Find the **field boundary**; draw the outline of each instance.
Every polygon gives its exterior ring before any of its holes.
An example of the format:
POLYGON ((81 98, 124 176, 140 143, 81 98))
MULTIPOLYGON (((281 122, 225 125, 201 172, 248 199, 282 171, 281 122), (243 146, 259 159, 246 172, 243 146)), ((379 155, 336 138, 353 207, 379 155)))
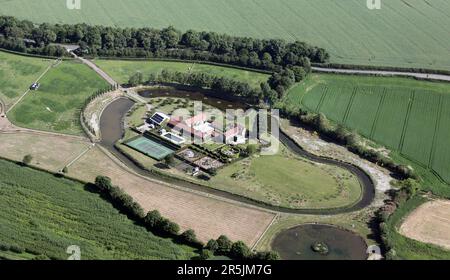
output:
POLYGON ((144 57, 140 58, 140 57, 131 58, 133 57, 113 57, 91 56, 83 57, 90 60, 92 60, 95 64, 95 60, 100 60, 123 61, 141 61, 139 62, 146 61, 177 62, 184 63, 189 63, 216 66, 235 69, 239 70, 243 70, 262 74, 266 74, 270 75, 274 73, 274 71, 246 67, 230 64, 208 61, 194 60, 184 59, 166 58, 144 57))
POLYGON ((429 155, 428 166, 429 169, 433 169, 433 163, 436 150, 437 135, 439 131, 439 126, 441 122, 441 118, 443 107, 443 95, 439 95, 439 103, 438 114, 437 112, 435 127, 433 135, 431 150, 429 155))
POLYGON ((387 94, 387 88, 385 88, 384 87, 382 96, 379 102, 377 110, 374 121, 373 122, 370 133, 370 137, 371 139, 375 138, 373 137, 377 126, 378 126, 379 114, 380 116, 381 109, 384 105, 385 101, 385 98, 387 94))
POLYGON ((331 69, 352 70, 375 71, 384 71, 401 72, 416 73, 427 74, 450 75, 450 71, 448 70, 421 68, 396 67, 392 66, 376 66, 372 65, 352 64, 325 63, 324 64, 318 63, 312 63, 311 65, 316 68, 331 69))
POLYGON ((345 126, 346 125, 348 116, 350 114, 351 108, 352 108, 354 99, 356 94, 357 94, 358 88, 359 87, 355 86, 352 93, 346 109, 343 117, 342 122, 345 126))
POLYGON ((72 59, 74 58, 62 56, 64 57, 49 56, 34 54, 27 53, 10 50, 4 48, 0 48, 0 51, 8 53, 25 57, 38 58, 52 60, 58 59, 65 60, 74 60, 72 59))
POLYGON ((407 111, 404 122, 402 130, 402 132, 399 144, 398 145, 398 151, 402 154, 404 153, 402 152, 405 138, 409 121, 410 115, 414 101, 415 101, 415 90, 414 90, 410 93, 410 97, 408 105, 407 111))

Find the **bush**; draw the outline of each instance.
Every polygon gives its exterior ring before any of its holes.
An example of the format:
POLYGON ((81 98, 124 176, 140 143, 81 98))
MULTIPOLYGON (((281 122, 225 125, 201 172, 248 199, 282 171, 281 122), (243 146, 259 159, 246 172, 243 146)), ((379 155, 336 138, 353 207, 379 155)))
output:
POLYGON ((16 253, 21 254, 25 252, 25 249, 19 246, 15 245, 11 245, 9 250, 12 252, 16 253))
POLYGON ((213 255, 213 254, 210 250, 204 249, 200 252, 200 256, 199 256, 201 260, 206 260, 210 259, 213 255))
POLYGON ((215 252, 219 249, 219 245, 217 241, 213 239, 212 239, 208 241, 205 248, 213 252, 215 252))
POLYGON ((259 260, 266 260, 270 261, 275 260, 279 260, 280 258, 279 254, 276 252, 272 251, 268 251, 266 252, 258 252, 254 255, 254 259, 259 260))
POLYGON ((156 229, 163 219, 159 212, 160 211, 154 210, 149 212, 148 212, 146 216, 144 218, 144 222, 146 226, 150 229, 156 229))
POLYGON ((217 239, 217 243, 218 247, 216 251, 216 253, 223 255, 227 255, 229 254, 233 244, 229 238, 224 235, 222 235, 217 239))
POLYGON ((22 162, 24 165, 28 165, 31 164, 31 163, 33 159, 32 155, 28 154, 26 155, 25 155, 22 161, 22 162))
POLYGON ((95 180, 95 185, 97 186, 100 191, 105 192, 109 192, 112 188, 112 183, 110 178, 105 176, 97 176, 95 180))
POLYGON ((173 235, 177 235, 180 229, 179 225, 167 219, 163 218, 161 222, 160 223, 160 229, 165 233, 173 235))
POLYGON ((185 231, 180 235, 180 240, 184 241, 189 244, 198 245, 202 243, 199 241, 198 240, 194 231, 195 230, 189 229, 185 231))
POLYGON ((241 241, 238 241, 232 244, 230 251, 230 256, 235 259, 248 259, 252 254, 251 250, 249 249, 245 243, 241 241))

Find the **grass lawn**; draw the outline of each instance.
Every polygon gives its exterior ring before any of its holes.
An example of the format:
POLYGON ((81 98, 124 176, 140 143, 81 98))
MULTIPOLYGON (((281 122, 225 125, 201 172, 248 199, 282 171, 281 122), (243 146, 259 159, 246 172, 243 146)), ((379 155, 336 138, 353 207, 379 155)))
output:
POLYGON ((128 83, 129 77, 136 72, 142 72, 145 79, 151 73, 158 73, 165 69, 172 71, 185 72, 191 71, 192 72, 202 72, 214 75, 221 76, 246 82, 255 87, 259 87, 260 83, 268 80, 269 75, 243 70, 204 64, 198 64, 178 62, 150 61, 103 60, 99 59, 94 61, 97 65, 110 75, 117 81, 121 83, 128 83))
POLYGON ((142 227, 135 224, 98 195, 87 190, 82 184, 28 168, 22 167, 6 161, 0 160, 0 205, 2 209, 0 213, 0 243, 9 246, 17 246, 23 249, 28 253, 16 254, 9 252, 0 252, 0 257, 13 258, 31 258, 42 254, 55 259, 67 259, 66 248, 71 245, 80 245, 82 259, 188 259, 195 255, 192 248, 175 244, 169 239, 158 238, 142 227))
POLYGON ((321 112, 334 122, 340 123, 370 139, 387 147, 405 157, 415 164, 438 174, 444 180, 450 183, 450 148, 448 144, 449 132, 447 128, 450 121, 450 84, 446 83, 418 81, 406 78, 374 77, 336 75, 328 74, 314 74, 303 83, 294 87, 286 96, 281 104, 292 110, 301 107, 314 112, 321 112))
POLYGON ((383 2, 381 10, 369 10, 365 0, 348 0, 344 1, 328 0, 260 0, 256 1, 240 0, 227 1, 219 0, 198 0, 194 1, 176 0, 169 1, 153 0, 96 0, 84 1, 80 10, 67 10, 66 1, 56 0, 36 1, 30 0, 1 1, 0 14, 12 15, 35 22, 76 23, 98 24, 121 27, 148 27, 161 28, 172 25, 181 30, 193 29, 200 31, 207 30, 234 35, 262 38, 279 38, 304 41, 326 48, 331 53, 333 62, 342 63, 438 68, 450 70, 450 62, 448 38, 450 22, 450 2, 445 0, 417 1, 392 0, 383 2))
POLYGON ((11 121, 20 126, 41 130, 70 134, 75 134, 79 135, 83 133, 79 121, 80 110, 86 99, 96 91, 108 87, 107 83, 88 67, 80 63, 72 61, 64 61, 56 67, 51 69, 40 81, 41 85, 38 91, 31 91, 8 115, 11 121))
POLYGON ((357 202, 361 195, 361 187, 356 177, 352 174, 340 168, 323 165, 319 165, 295 156, 282 145, 277 155, 269 156, 256 156, 236 162, 219 170, 218 174, 212 178, 209 184, 213 187, 279 206, 294 208, 330 208, 347 206, 357 202))
POLYGON ((13 104, 30 86, 45 70, 49 66, 53 63, 53 61, 39 58, 33 58, 16 55, 0 51, 0 99, 7 107, 13 104))

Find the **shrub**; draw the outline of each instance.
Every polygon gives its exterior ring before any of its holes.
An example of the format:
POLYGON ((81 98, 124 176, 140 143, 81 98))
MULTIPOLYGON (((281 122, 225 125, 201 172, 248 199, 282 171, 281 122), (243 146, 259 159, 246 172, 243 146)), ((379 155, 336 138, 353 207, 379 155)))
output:
POLYGON ((184 241, 189 244, 200 244, 200 243, 197 238, 195 233, 194 230, 190 229, 189 229, 185 231, 180 235, 180 239, 184 241))
POLYGON ((200 252, 200 256, 199 256, 201 260, 206 260, 210 259, 213 255, 213 254, 210 250, 204 249, 200 252))
POLYGON ((275 260, 279 260, 280 258, 279 254, 276 252, 272 251, 268 251, 266 252, 258 252, 254 255, 254 259, 261 260, 269 260, 267 261, 275 260))
POLYGON ((205 248, 213 252, 216 252, 218 250, 219 246, 218 242, 216 240, 212 239, 208 241, 205 248))
POLYGON ((249 249, 245 243, 241 241, 238 241, 232 244, 230 251, 230 256, 235 259, 248 259, 252 254, 251 250, 249 249))
POLYGON ((15 245, 11 245, 9 250, 12 252, 22 254, 20 253, 24 253, 25 249, 19 246, 15 245))
POLYGON ((26 155, 25 155, 22 161, 22 162, 24 165, 28 165, 31 164, 31 163, 33 159, 32 155, 28 154, 26 155))
POLYGON ((230 240, 229 238, 224 235, 221 235, 217 240, 217 246, 218 244, 217 253, 223 255, 228 255, 230 252, 231 248, 233 244, 230 240))
POLYGON ((167 219, 163 218, 161 222, 160 223, 160 227, 163 232, 169 234, 173 235, 177 235, 180 229, 179 225, 167 219))
POLYGON ((95 180, 95 185, 97 186, 100 191, 105 192, 109 192, 112 188, 112 183, 110 178, 105 176, 97 176, 95 180))
POLYGON ((157 227, 161 222, 163 218, 162 217, 159 212, 160 211, 154 210, 149 212, 148 212, 144 219, 144 222, 146 226, 150 229, 156 229, 157 227))

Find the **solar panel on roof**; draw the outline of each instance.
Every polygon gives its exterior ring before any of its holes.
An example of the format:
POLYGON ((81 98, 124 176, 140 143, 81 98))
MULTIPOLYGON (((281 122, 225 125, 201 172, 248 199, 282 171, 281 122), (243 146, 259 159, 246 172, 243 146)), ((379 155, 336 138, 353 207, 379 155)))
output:
POLYGON ((159 125, 166 119, 162 116, 156 113, 149 119, 153 122, 159 125))

